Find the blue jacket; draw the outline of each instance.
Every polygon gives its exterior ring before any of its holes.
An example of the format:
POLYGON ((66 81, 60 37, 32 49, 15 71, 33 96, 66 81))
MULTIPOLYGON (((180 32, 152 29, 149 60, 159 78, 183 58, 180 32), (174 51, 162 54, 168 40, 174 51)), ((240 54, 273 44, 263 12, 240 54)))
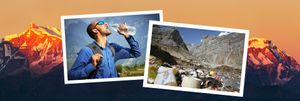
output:
MULTIPOLYGON (((115 62, 121 59, 131 58, 135 58, 140 56, 141 54, 139 48, 138 42, 131 36, 130 36, 127 38, 126 39, 129 44, 131 48, 126 48, 114 43, 109 43, 107 40, 106 46, 107 47, 103 48, 98 44, 95 42, 93 42, 93 44, 97 44, 102 50, 102 55, 103 55, 101 64, 98 64, 99 70, 97 73, 95 78, 110 78, 117 77, 117 73, 115 65, 115 62), (114 47, 115 51, 115 56, 113 56, 113 54, 110 48, 110 44, 114 47)), ((73 79, 73 80, 85 78, 93 71, 97 69, 91 64, 93 52, 89 47, 85 47, 81 49, 73 65, 68 74, 69 79, 73 79)))

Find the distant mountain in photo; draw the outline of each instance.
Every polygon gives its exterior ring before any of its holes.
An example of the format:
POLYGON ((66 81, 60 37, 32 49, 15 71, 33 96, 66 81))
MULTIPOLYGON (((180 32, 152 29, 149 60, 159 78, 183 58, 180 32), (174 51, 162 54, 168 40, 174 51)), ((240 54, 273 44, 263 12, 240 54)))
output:
POLYGON ((218 66, 219 65, 225 65, 241 69, 242 67, 242 62, 245 38, 245 34, 239 33, 227 33, 226 35, 216 36, 205 35, 202 39, 198 39, 201 40, 201 44, 194 44, 190 46, 189 47, 189 52, 194 56, 200 61, 202 61, 202 63, 209 64, 213 68, 218 66))

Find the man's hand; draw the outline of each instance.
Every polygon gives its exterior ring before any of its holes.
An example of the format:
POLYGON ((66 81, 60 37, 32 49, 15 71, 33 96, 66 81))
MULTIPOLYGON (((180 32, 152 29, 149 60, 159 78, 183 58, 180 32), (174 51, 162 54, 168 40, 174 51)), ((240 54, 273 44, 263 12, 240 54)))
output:
POLYGON ((126 23, 121 23, 120 25, 119 23, 118 32, 121 36, 122 35, 126 38, 130 37, 129 36, 128 31, 128 27, 126 23))
POLYGON ((103 56, 101 54, 97 53, 96 55, 95 53, 92 57, 92 63, 95 68, 98 69, 97 65, 98 65, 99 62, 102 62, 100 61, 103 56))

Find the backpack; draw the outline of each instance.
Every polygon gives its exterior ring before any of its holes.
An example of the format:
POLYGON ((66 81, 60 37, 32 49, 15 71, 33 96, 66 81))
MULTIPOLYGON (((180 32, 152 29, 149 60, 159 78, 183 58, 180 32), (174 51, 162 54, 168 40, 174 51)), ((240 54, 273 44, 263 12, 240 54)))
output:
MULTIPOLYGON (((93 54, 97 54, 98 53, 102 55, 103 55, 101 47, 100 49, 99 46, 98 47, 95 43, 91 43, 88 45, 86 46, 88 47, 92 50, 93 54)), ((95 77, 98 72, 99 68, 97 68, 97 69, 91 72, 88 76, 89 77, 84 78, 87 79, 91 79, 95 77)), ((115 54, 115 50, 113 46, 111 45, 113 44, 109 44, 109 47, 112 52, 114 58, 115 54)), ((102 60, 102 59, 101 57, 99 64, 101 64, 102 60)))

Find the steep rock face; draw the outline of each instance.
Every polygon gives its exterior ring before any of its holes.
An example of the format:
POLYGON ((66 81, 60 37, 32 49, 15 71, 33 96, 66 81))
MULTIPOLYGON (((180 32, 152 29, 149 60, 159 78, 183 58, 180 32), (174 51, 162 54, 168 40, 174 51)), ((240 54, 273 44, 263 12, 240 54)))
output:
POLYGON ((194 56, 198 59, 204 63, 212 65, 209 67, 216 67, 220 65, 226 65, 231 66, 235 68, 241 68, 242 62, 243 52, 245 35, 244 34, 236 33, 228 33, 230 34, 219 36, 204 36, 202 39, 201 43, 198 45, 191 45, 190 44, 189 49, 193 56, 194 56))
POLYGON ((187 47, 184 42, 180 35, 178 30, 170 28, 161 28, 157 26, 155 26, 153 27, 152 42, 153 42, 157 44, 159 44, 171 46, 181 48, 183 48, 183 50, 188 50, 187 47))
POLYGON ((45 74, 58 65, 62 63, 63 59, 62 54, 62 44, 61 35, 59 30, 53 27, 47 27, 39 26, 31 23, 27 30, 18 34, 15 34, 9 35, 3 38, 3 42, 8 42, 12 44, 12 46, 18 49, 18 54, 22 54, 23 55, 28 59, 29 65, 28 70, 34 75, 38 75, 45 74))
POLYGON ((178 60, 186 62, 190 62, 193 60, 193 56, 188 52, 188 49, 186 45, 180 35, 178 30, 171 28, 161 28, 158 26, 154 26, 153 28, 152 37, 151 50, 151 54, 162 59, 165 61, 173 63, 177 63, 179 61, 175 61, 178 60), (163 59, 166 58, 165 60, 163 59))
POLYGON ((248 81, 252 81, 252 83, 260 85, 282 85, 289 81, 298 73, 299 73, 300 67, 299 65, 294 58, 290 56, 280 49, 274 44, 273 44, 271 40, 267 40, 262 38, 253 38, 249 40, 248 54, 247 67, 247 73, 246 73, 248 81))

